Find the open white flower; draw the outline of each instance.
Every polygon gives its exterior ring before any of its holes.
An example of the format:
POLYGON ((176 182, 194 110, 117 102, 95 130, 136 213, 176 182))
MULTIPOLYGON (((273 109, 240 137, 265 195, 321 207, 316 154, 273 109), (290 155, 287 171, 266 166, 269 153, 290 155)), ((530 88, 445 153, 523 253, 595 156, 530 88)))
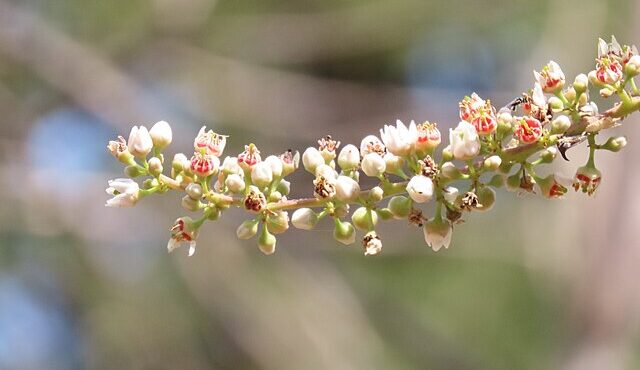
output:
POLYGON ((391 125, 386 125, 380 131, 381 138, 388 151, 398 156, 408 156, 415 147, 418 136, 417 128, 415 122, 412 120, 408 127, 401 121, 397 119, 395 127, 391 125))
POLYGON ((107 194, 113 195, 113 198, 107 200, 105 206, 110 207, 131 207, 135 205, 139 198, 139 185, 133 180, 126 178, 120 178, 108 181, 109 186, 106 190, 107 194))
POLYGON ((144 157, 152 150, 153 146, 153 142, 151 137, 146 127, 142 126, 133 126, 130 132, 127 145, 129 152, 133 155, 137 157, 144 157))
POLYGON ((419 203, 423 203, 429 201, 433 196, 433 183, 431 179, 425 176, 421 175, 413 176, 407 185, 406 189, 409 195, 415 202, 419 203))
POLYGON ((547 93, 553 93, 557 91, 563 87, 565 83, 565 76, 559 65, 555 61, 551 61, 546 65, 544 66, 540 72, 534 71, 534 76, 537 81, 541 86, 543 91, 547 93))
POLYGON ((194 222, 189 216, 178 218, 171 229, 171 237, 167 245, 168 252, 171 252, 183 244, 189 245, 188 256, 191 256, 195 253, 196 241, 199 231, 194 222))
POLYGON ((360 155, 364 158, 367 154, 372 153, 376 153, 383 157, 386 152, 386 147, 379 138, 374 135, 367 135, 361 142, 360 151, 360 155))
POLYGON ((447 248, 449 247, 452 235, 452 227, 451 222, 445 219, 435 219, 433 218, 426 222, 423 228, 424 235, 426 243, 436 252, 443 247, 447 248))
POLYGON ((460 121, 458 125, 455 129, 450 129, 450 149, 454 157, 455 158, 461 160, 469 160, 475 157, 480 152, 480 146, 479 137, 474 126, 465 121, 460 121))

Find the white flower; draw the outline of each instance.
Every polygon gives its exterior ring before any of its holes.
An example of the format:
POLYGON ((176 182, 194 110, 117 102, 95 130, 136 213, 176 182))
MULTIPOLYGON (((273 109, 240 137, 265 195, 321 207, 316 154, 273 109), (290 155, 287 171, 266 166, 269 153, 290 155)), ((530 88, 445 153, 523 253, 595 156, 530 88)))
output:
POLYGON ((443 247, 448 248, 450 244, 452 233, 452 227, 450 222, 446 219, 442 220, 437 220, 433 218, 426 222, 423 228, 424 235, 426 243, 436 252, 443 247))
POLYGON ((534 71, 534 76, 537 81, 541 86, 543 91, 547 93, 552 93, 557 91, 563 87, 565 83, 565 76, 559 65, 555 61, 551 61, 546 65, 544 66, 540 72, 534 71))
POLYGON ((167 147, 172 141, 172 130, 169 124, 165 121, 160 121, 155 124, 152 127, 149 131, 154 146, 161 149, 167 147))
POLYGON ((105 206, 110 207, 130 207, 135 205, 139 198, 139 185, 133 180, 126 178, 120 178, 108 181, 109 186, 106 190, 107 194, 113 195, 113 198, 107 200, 105 206))
POLYGON ((225 180, 225 185, 227 186, 228 190, 232 192, 233 193, 241 193, 245 188, 245 184, 244 180, 241 175, 233 173, 229 175, 228 175, 226 179, 225 180))
POLYGON ((458 125, 455 129, 450 129, 450 148, 454 158, 461 160, 469 160, 475 157, 480 152, 480 144, 478 135, 473 125, 465 121, 460 121, 458 125))
POLYGON ((352 201, 358 197, 360 190, 359 184, 355 180, 350 177, 346 176, 338 176, 336 183, 336 198, 341 201, 348 202, 352 201))
POLYGON ((433 196, 433 183, 431 179, 425 176, 421 175, 417 175, 412 177, 407 185, 406 189, 409 195, 415 202, 419 203, 423 203, 429 201, 433 196))
POLYGON ((265 161, 261 162, 257 162, 251 169, 251 179, 254 184, 261 188, 268 186, 272 182, 273 178, 273 174, 271 165, 265 161))
POLYGON ((367 256, 371 256, 378 255, 382 250, 382 243, 380 239, 375 231, 370 231, 364 236, 363 241, 363 246, 365 250, 364 255, 367 256))
POLYGON ((203 178, 211 175, 217 173, 220 163, 219 158, 213 155, 209 154, 203 154, 196 151, 191 159, 190 166, 192 172, 203 178))
POLYGON ((315 175, 317 176, 321 176, 331 181, 335 181, 338 177, 338 175, 336 171, 330 166, 325 164, 322 164, 317 167, 316 166, 315 175))
POLYGON ((308 208, 300 208, 295 211, 292 216, 291 222, 296 228, 305 230, 309 230, 313 229, 316 225, 318 221, 318 217, 316 213, 312 209, 308 208))
POLYGON ((146 127, 142 126, 133 126, 130 133, 128 140, 127 146, 131 154, 137 157, 144 157, 152 150, 153 146, 153 142, 151 137, 146 127))
POLYGON ((404 125, 402 121, 398 120, 396 122, 396 126, 386 125, 380 131, 381 138, 388 151, 398 156, 408 156, 415 147, 418 136, 417 129, 415 122, 412 120, 408 127, 404 125))
POLYGON ((325 160, 319 150, 314 147, 308 147, 305 151, 302 156, 302 160, 304 168, 310 173, 315 174, 316 169, 320 164, 325 164, 325 160))
POLYGON ((181 153, 176 153, 173 158, 172 163, 172 167, 177 171, 182 171, 190 168, 190 161, 186 156, 185 154, 181 153))
POLYGON ((488 170, 494 171, 498 169, 502 162, 502 160, 499 155, 494 155, 485 159, 484 164, 484 168, 488 170))
POLYGON ((180 246, 186 243, 189 247, 188 256, 191 256, 195 253, 196 241, 199 231, 192 219, 189 217, 178 218, 171 229, 171 237, 167 245, 168 252, 171 252, 180 246))
POLYGON ((449 203, 454 204, 456 201, 459 194, 459 189, 455 187, 451 186, 447 186, 443 191, 443 198, 449 203))
POLYGON ((242 169, 238 163, 237 157, 226 157, 223 161, 221 169, 224 173, 229 174, 242 174, 243 170, 242 169))
POLYGON ((349 170, 356 169, 360 163, 360 154, 358 148, 351 144, 347 144, 349 145, 344 146, 340 152, 337 159, 339 167, 343 170, 349 170))
POLYGON ((380 139, 374 135, 368 135, 362 140, 360 148, 360 155, 364 158, 367 154, 372 153, 376 153, 382 156, 386 153, 386 148, 380 139))
POLYGON ((389 173, 394 173, 397 171, 401 170, 404 165, 405 161, 404 158, 395 155, 391 153, 386 153, 383 158, 385 161, 386 168, 385 171, 389 173))
POLYGON ((194 141, 194 147, 196 151, 204 150, 208 154, 213 155, 217 157, 221 156, 225 148, 226 144, 226 140, 227 136, 218 134, 210 130, 206 131, 206 126, 202 126, 194 141))
POLYGON ((282 176, 283 172, 283 164, 282 160, 278 157, 274 155, 270 155, 263 161, 266 163, 271 167, 272 174, 274 178, 279 178, 282 176))
POLYGON ((378 153, 372 152, 373 153, 366 154, 363 159, 361 166, 364 173, 368 176, 373 177, 377 177, 381 175, 385 172, 386 168, 386 163, 384 159, 378 153))

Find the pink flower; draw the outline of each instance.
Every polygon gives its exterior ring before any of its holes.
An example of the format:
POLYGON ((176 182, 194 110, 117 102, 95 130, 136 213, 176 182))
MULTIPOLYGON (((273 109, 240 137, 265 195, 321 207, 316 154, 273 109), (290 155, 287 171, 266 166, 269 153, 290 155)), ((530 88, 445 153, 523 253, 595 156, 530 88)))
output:
POLYGON ((524 143, 531 143, 537 141, 541 137, 542 133, 542 125, 540 121, 535 118, 529 116, 525 116, 516 120, 517 126, 515 130, 514 135, 517 139, 524 143))
POLYGON ((544 66, 540 72, 534 71, 534 75, 536 80, 541 86, 543 91, 547 93, 553 93, 557 91, 563 87, 565 83, 565 76, 559 65, 555 61, 551 61, 546 65, 544 66))
POLYGON ((199 231, 192 219, 189 217, 182 217, 177 219, 171 229, 171 236, 167 246, 168 251, 171 252, 183 244, 187 244, 189 247, 188 255, 191 256, 195 253, 196 239, 199 231))
POLYGON ((616 60, 612 58, 606 57, 602 57, 597 60, 596 77, 601 83, 608 84, 613 84, 617 82, 622 79, 623 73, 623 68, 621 64, 616 60))
POLYGON ((592 167, 585 166, 578 168, 573 181, 573 187, 575 191, 581 190, 583 193, 587 193, 589 195, 593 195, 597 189, 601 182, 601 175, 600 171, 592 167))
POLYGON ((203 154, 197 151, 191 159, 190 164, 191 171, 197 175, 201 177, 206 177, 213 174, 217 172, 220 164, 219 158, 211 154, 203 154))
POLYGON ((460 111, 460 117, 462 120, 472 124, 480 135, 487 135, 493 132, 497 127, 496 109, 491 105, 490 100, 483 100, 474 92, 471 97, 467 96, 459 103, 460 111))
POLYGON ((237 160, 238 164, 244 169, 248 169, 257 163, 261 161, 260 152, 254 144, 245 145, 245 150, 237 156, 237 160))
POLYGON ((206 126, 203 126, 200 130, 194 141, 194 147, 196 151, 204 150, 206 154, 213 155, 217 157, 221 156, 225 148, 226 144, 226 140, 227 136, 218 134, 210 130, 206 131, 206 126))
POLYGON ((416 149, 420 152, 429 152, 438 146, 441 142, 441 134, 436 124, 427 121, 422 124, 417 125, 417 134, 416 149))

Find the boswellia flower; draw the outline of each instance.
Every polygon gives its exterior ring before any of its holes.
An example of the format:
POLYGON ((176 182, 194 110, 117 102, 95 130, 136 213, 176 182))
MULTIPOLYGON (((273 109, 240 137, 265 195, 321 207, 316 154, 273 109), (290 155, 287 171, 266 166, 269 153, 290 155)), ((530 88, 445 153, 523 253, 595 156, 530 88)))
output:
POLYGON ((364 254, 366 256, 371 256, 378 255, 382 250, 382 244, 381 240, 375 231, 370 231, 364 236, 363 241, 363 246, 365 251, 364 254))
POLYGON ((360 163, 360 153, 358 149, 355 145, 349 144, 344 146, 340 152, 338 156, 338 164, 342 170, 350 170, 357 169, 360 163))
POLYGON ((424 154, 429 153, 438 146, 441 142, 441 134, 437 127, 437 123, 432 123, 426 120, 424 123, 417 125, 417 138, 415 148, 418 152, 424 154))
POLYGON ((386 125, 380 131, 381 138, 388 151, 398 156, 408 156, 414 148, 417 140, 417 128, 415 122, 412 120, 408 127, 401 121, 397 119, 395 127, 391 125, 386 125))
POLYGON ((536 178, 536 183, 540 190, 542 195, 548 198, 560 198, 566 194, 567 188, 562 184, 566 181, 559 179, 556 175, 552 174, 544 178, 536 178))
POLYGON ((458 125, 455 129, 450 129, 450 149, 455 159, 464 160, 469 160, 475 157, 480 152, 480 144, 478 134, 473 125, 465 121, 460 121, 458 125))
POLYGON ((425 223, 423 227, 424 237, 427 244, 429 246, 436 252, 443 247, 447 248, 449 247, 452 235, 452 226, 450 221, 446 219, 436 218, 432 218, 425 223))
POLYGON ((299 166, 300 158, 300 153, 297 151, 293 152, 290 148, 279 156, 283 166, 282 176, 287 176, 297 170, 299 166))
POLYGON ((564 86, 565 82, 565 76, 559 65, 555 61, 551 61, 546 65, 544 66, 540 72, 534 71, 535 78, 541 86, 543 91, 547 93, 553 93, 559 91, 564 86))
POLYGON ((251 179, 254 184, 261 188, 268 186, 273 180, 273 174, 272 169, 270 164, 265 161, 255 164, 251 169, 251 179))
POLYGON ((612 58, 608 57, 602 57, 597 60, 595 75, 597 79, 600 83, 607 84, 614 84, 622 79, 623 73, 622 65, 616 60, 612 58))
POLYGON ((519 140, 524 143, 532 143, 536 141, 541 137, 542 133, 542 125, 540 121, 534 118, 529 116, 525 116, 515 120, 515 129, 514 136, 519 140))
POLYGON ((318 149, 326 162, 333 160, 336 156, 336 151, 339 147, 341 143, 338 141, 332 139, 331 135, 327 135, 327 136, 318 140, 318 149))
POLYGON ((200 151, 201 149, 205 149, 207 153, 213 155, 217 157, 221 156, 225 148, 226 144, 226 140, 227 136, 218 134, 210 130, 206 130, 206 126, 203 126, 200 130, 194 141, 194 147, 196 151, 200 151))
POLYGON ((132 154, 131 154, 128 149, 126 140, 122 136, 118 136, 117 140, 112 140, 108 142, 107 148, 111 154, 113 156, 117 159, 122 163, 129 165, 135 164, 132 154))
POLYGON ((191 256, 195 253, 196 241, 199 232, 198 228, 194 222, 190 217, 186 216, 187 217, 181 217, 177 219, 171 229, 171 237, 167 245, 168 252, 171 252, 183 244, 187 244, 189 247, 188 255, 191 256))
POLYGON ((386 162, 382 156, 375 152, 372 152, 365 155, 362 161, 361 167, 364 173, 368 176, 373 177, 377 177, 381 175, 385 172, 386 168, 386 162))
POLYGON ((153 142, 151 137, 146 127, 142 126, 133 126, 130 133, 127 146, 130 153, 137 157, 144 157, 152 150, 153 146, 153 142))
POLYGON ((110 207, 131 207, 135 205, 139 198, 139 185, 133 180, 126 178, 120 178, 108 181, 109 186, 106 190, 107 194, 113 195, 113 198, 107 200, 105 206, 110 207))
POLYGON ((324 158, 318 149, 314 147, 308 147, 303 153, 302 158, 303 166, 305 170, 313 174, 315 174, 317 167, 321 165, 326 164, 324 158))
POLYGON ((261 161, 260 152, 254 144, 245 145, 245 150, 237 156, 237 161, 240 167, 245 170, 249 170, 252 166, 261 161))
POLYGON ((152 127, 149 131, 154 146, 160 149, 164 148, 171 144, 172 140, 172 131, 170 125, 165 121, 160 121, 155 124, 152 127))
POLYGON ((578 168, 573 181, 573 187, 575 191, 581 190, 583 193, 587 193, 589 195, 593 195, 597 189, 601 182, 601 175, 600 171, 593 167, 588 166, 585 166, 578 168))
POLYGON ((492 106, 490 101, 481 99, 476 93, 472 93, 471 97, 467 96, 459 103, 460 111, 460 117, 462 120, 472 124, 479 135, 487 135, 493 132, 497 127, 496 109, 492 106))
POLYGON ((196 152, 192 157, 190 163, 190 168, 193 173, 201 177, 206 177, 210 175, 215 174, 218 170, 220 163, 219 158, 213 155, 196 152))
POLYGON ((423 203, 429 201, 433 196, 433 184, 432 180, 428 177, 421 175, 413 176, 407 185, 406 189, 409 195, 415 202, 419 203, 423 203))
POLYGON ((379 138, 374 135, 367 135, 361 142, 360 151, 360 155, 364 158, 367 154, 372 153, 376 153, 382 157, 386 154, 387 150, 385 146, 379 138))

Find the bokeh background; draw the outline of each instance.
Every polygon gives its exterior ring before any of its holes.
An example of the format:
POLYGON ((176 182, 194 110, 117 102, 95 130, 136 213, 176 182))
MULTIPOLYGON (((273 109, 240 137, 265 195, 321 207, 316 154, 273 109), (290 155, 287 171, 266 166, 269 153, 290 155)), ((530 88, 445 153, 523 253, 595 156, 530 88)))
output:
MULTIPOLYGON (((564 1, 285 0, 0 0, 0 369, 592 369, 640 369, 640 314, 639 170, 640 117, 632 116, 614 133, 627 135, 631 144, 620 154, 603 154, 596 160, 606 177, 593 200, 576 193, 556 202, 499 191, 497 204, 490 214, 473 214, 455 232, 451 249, 436 254, 426 247, 421 232, 399 221, 383 226, 384 254, 365 259, 359 246, 345 247, 331 240, 330 224, 310 232, 292 231, 279 238, 277 254, 265 258, 251 241, 237 241, 234 231, 244 214, 230 211, 220 222, 205 224, 196 256, 165 253, 169 226, 183 212, 178 194, 147 198, 132 210, 104 208, 106 180, 121 175, 121 168, 105 150, 107 140, 128 132, 131 125, 167 120, 174 127, 174 143, 167 153, 189 152, 194 135, 202 124, 231 135, 226 152, 237 153, 253 140, 264 153, 278 153, 287 148, 304 149, 325 133, 352 144, 395 118, 438 121, 443 132, 457 122, 457 100, 475 90, 501 107, 533 84, 532 71, 552 58, 561 64, 569 79, 593 68, 597 38, 616 34, 622 43, 640 43, 640 4, 633 1, 568 0, 564 1)), ((571 151, 572 163, 557 165, 567 176, 586 159, 584 149, 571 151)), ((310 178, 302 172, 294 177, 295 195, 310 195, 310 178)))

